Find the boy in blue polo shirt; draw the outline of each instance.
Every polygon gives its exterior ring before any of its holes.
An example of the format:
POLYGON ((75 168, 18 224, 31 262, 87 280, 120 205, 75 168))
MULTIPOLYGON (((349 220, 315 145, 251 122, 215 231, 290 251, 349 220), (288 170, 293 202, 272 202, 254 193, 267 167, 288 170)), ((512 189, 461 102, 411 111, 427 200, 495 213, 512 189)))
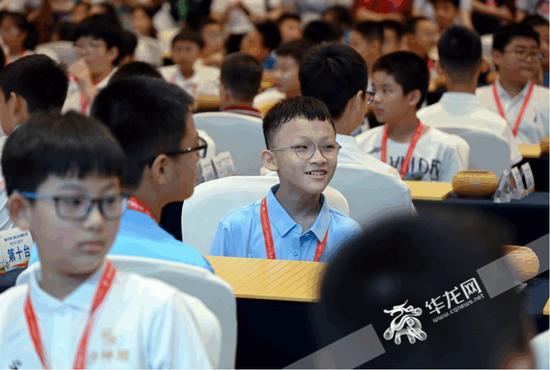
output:
POLYGON ((335 172, 340 145, 336 141, 336 132, 328 110, 322 102, 314 98, 299 96, 282 101, 273 107, 264 119, 263 128, 267 149, 262 152, 263 166, 278 173, 280 183, 269 190, 266 197, 247 206, 230 211, 220 222, 212 245, 211 254, 216 255, 241 257, 314 261, 327 261, 330 257, 344 242, 357 234, 360 226, 352 219, 331 208, 322 194, 335 172))

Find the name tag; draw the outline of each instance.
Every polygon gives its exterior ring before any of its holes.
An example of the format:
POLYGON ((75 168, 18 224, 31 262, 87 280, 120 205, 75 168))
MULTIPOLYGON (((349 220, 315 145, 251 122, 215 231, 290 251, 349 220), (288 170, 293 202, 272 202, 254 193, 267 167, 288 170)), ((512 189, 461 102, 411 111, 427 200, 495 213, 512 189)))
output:
POLYGON ((214 166, 214 168, 217 174, 217 178, 221 178, 235 175, 235 168, 233 160, 231 155, 229 151, 225 151, 218 154, 214 157, 212 161, 214 166))
POLYGON ((0 274, 4 274, 13 270, 27 267, 30 257, 31 248, 33 244, 33 241, 30 232, 21 230, 17 228, 13 228, 8 230, 0 231, 0 274))
POLYGON ((523 183, 522 177, 517 167, 513 167, 511 171, 512 176, 513 178, 514 186, 512 195, 512 199, 521 199, 525 194, 526 193, 524 184, 523 183))
POLYGON ((527 189, 527 192, 533 192, 535 189, 535 182, 533 173, 529 163, 527 162, 521 166, 521 171, 525 180, 525 184, 527 189))

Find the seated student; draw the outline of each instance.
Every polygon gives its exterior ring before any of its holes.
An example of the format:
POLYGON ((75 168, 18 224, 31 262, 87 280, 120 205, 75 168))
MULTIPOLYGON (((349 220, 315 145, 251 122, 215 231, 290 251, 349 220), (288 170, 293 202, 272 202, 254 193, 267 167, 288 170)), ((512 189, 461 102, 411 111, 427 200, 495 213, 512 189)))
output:
POLYGON ((353 237, 359 230, 359 225, 352 219, 331 208, 322 194, 335 172, 339 147, 336 141, 335 129, 326 106, 318 100, 310 97, 295 97, 283 101, 274 106, 264 119, 263 128, 267 149, 262 152, 263 165, 268 169, 277 172, 280 183, 269 190, 266 197, 247 206, 230 211, 219 223, 212 245, 211 254, 225 256, 313 261, 327 261, 346 239, 353 237))
POLYGON ((534 29, 539 35, 541 54, 542 52, 541 64, 542 74, 540 83, 544 86, 549 87, 549 61, 549 44, 550 40, 549 35, 549 23, 548 19, 540 15, 536 14, 537 15, 530 15, 524 18, 521 23, 530 27, 534 29))
POLYGON ((443 32, 447 29, 453 25, 460 23, 460 0, 429 0, 433 7, 435 15, 435 19, 438 26, 440 32, 443 32))
MULTIPOLYGON (((321 347, 361 330, 364 335, 354 335, 360 342, 347 340, 347 348, 368 348, 372 354, 374 348, 380 348, 380 355, 371 359, 362 354, 350 351, 346 362, 329 365, 318 364, 318 368, 328 367, 365 368, 440 368, 484 368, 534 368, 532 353, 528 345, 532 324, 527 313, 524 295, 516 289, 509 289, 490 297, 488 287, 504 287, 510 282, 509 288, 519 285, 516 273, 504 260, 501 236, 504 230, 476 217, 458 214, 444 218, 399 218, 374 225, 341 250, 328 264, 321 287, 321 299, 314 317, 321 347), (480 275, 479 269, 492 264, 500 282, 490 274, 480 275)), ((338 361, 342 361, 342 357, 332 356, 338 361)))
POLYGON ((438 103, 423 108, 417 114, 418 118, 425 124, 436 127, 443 127, 448 125, 469 127, 488 130, 500 136, 509 143, 511 156, 509 165, 513 165, 521 161, 522 157, 519 151, 517 142, 513 135, 512 131, 504 119, 486 108, 480 105, 475 95, 475 91, 480 72, 482 61, 482 50, 481 39, 476 32, 460 26, 453 26, 444 33, 439 41, 438 46, 439 61, 438 70, 446 79, 447 90, 438 103))
POLYGON ((448 135, 433 127, 425 126, 417 117, 416 111, 422 105, 428 89, 428 70, 423 60, 414 53, 406 52, 395 52, 382 57, 373 65, 374 111, 377 120, 385 124, 364 132, 357 137, 358 146, 365 152, 396 168, 404 180, 441 181, 449 183, 457 172, 467 168, 467 164, 459 157, 458 144, 468 148, 467 143, 462 139, 453 135, 448 135))
POLYGON ((218 68, 206 66, 200 66, 196 64, 204 47, 204 41, 201 35, 195 32, 189 31, 182 31, 173 38, 171 46, 171 52, 174 65, 159 68, 160 72, 167 81, 180 87, 193 97, 204 96, 219 96, 218 87, 220 72, 218 68))
POLYGON ((437 45, 439 35, 437 25, 431 20, 425 17, 420 16, 418 17, 414 17, 407 21, 405 29, 406 41, 406 46, 408 50, 417 54, 428 63, 432 66, 433 62, 430 57, 430 53, 437 45))
POLYGON ((374 63, 382 54, 382 46, 384 38, 383 30, 379 22, 365 21, 364 22, 356 23, 353 27, 350 34, 350 40, 349 45, 361 55, 366 62, 369 73, 369 80, 372 76, 372 67, 374 63))
POLYGON ((73 35, 75 40, 75 50, 79 60, 69 67, 70 83, 66 101, 62 111, 75 110, 84 114, 88 114, 94 98, 98 91, 106 86, 120 59, 120 50, 122 46, 122 30, 111 23, 109 18, 101 15, 94 15, 85 19, 76 26, 73 35))
POLYGON ((532 28, 522 25, 510 25, 502 27, 496 31, 493 38, 492 53, 492 59, 498 69, 499 77, 494 84, 478 88, 476 93, 481 105, 497 113, 506 119, 519 143, 539 143, 542 138, 549 135, 549 90, 534 83, 541 58, 539 36, 532 28))
POLYGON ((301 30, 302 23, 300 15, 296 13, 283 13, 277 20, 277 24, 281 37, 281 42, 285 43, 286 42, 302 38, 302 28, 301 30))
POLYGON ((29 283, 16 286, 0 295, 0 368, 48 368, 201 368, 211 366, 193 309, 199 301, 159 281, 117 270, 105 257, 116 235, 120 219, 128 201, 121 193, 120 183, 124 165, 124 153, 108 130, 95 120, 70 112, 63 116, 58 113, 45 113, 34 115, 29 122, 12 134, 4 147, 2 163, 9 199, 10 215, 18 227, 31 232, 40 251, 40 268, 32 272, 29 283))
POLYGON ((308 53, 300 67, 299 75, 302 94, 306 96, 312 96, 324 102, 330 113, 336 129, 337 135, 336 139, 341 146, 338 158, 338 167, 351 166, 372 178, 372 182, 379 184, 384 190, 384 201, 368 210, 369 213, 379 215, 386 212, 412 212, 413 208, 409 187, 400 178, 394 168, 361 151, 351 134, 363 121, 368 106, 372 101, 372 95, 367 92, 368 78, 366 63, 360 55, 349 46, 338 44, 328 44, 315 47, 308 53))
POLYGON ((37 43, 37 32, 35 26, 27 20, 23 14, 15 12, 5 12, 0 15, 0 37, 3 45, 6 49, 6 63, 8 64, 13 62, 22 57, 30 55, 34 53, 33 51, 37 43))
POLYGON ((253 100, 260 88, 262 76, 262 68, 258 60, 251 56, 243 53, 233 53, 226 56, 222 63, 220 79, 220 107, 222 111, 247 115, 255 117, 261 117, 260 111, 253 107, 253 100))
POLYGON ((396 21, 388 20, 380 22, 383 32, 382 56, 396 51, 401 50, 401 46, 403 33, 403 28, 402 24, 396 21))
POLYGON ((222 24, 209 17, 207 17, 201 21, 199 27, 200 33, 204 41, 204 46, 201 57, 198 62, 203 65, 215 67, 219 68, 223 59, 224 49, 224 33, 222 24))
POLYGON ((260 62, 265 71, 271 70, 274 68, 276 59, 273 52, 281 42, 281 37, 277 25, 270 21, 266 21, 266 22, 255 24, 254 28, 247 32, 241 42, 240 51, 244 53, 252 56, 260 62))

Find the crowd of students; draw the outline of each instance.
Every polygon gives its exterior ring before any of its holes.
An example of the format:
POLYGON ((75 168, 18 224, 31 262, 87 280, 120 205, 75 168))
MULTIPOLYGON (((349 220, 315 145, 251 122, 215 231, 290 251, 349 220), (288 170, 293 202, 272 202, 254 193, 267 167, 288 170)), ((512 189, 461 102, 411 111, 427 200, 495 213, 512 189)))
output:
MULTIPOLYGON (((418 306, 450 288, 475 277, 477 269, 503 256, 501 239, 486 234, 497 226, 486 224, 456 226, 456 221, 416 219, 407 180, 450 182, 456 173, 469 168, 469 145, 463 138, 442 131, 450 125, 481 129, 503 139, 510 148, 510 167, 522 161, 518 143, 536 144, 549 135, 548 50, 548 1, 515 2, 471 0, 391 1, 334 1, 244 0, 118 2, 0 1, 0 33, 3 49, 0 77, 1 169, 0 230, 29 230, 34 243, 28 259, 34 265, 28 284, 16 285, 0 295, 0 368, 94 367, 101 368, 215 368, 207 347, 222 338, 220 324, 198 300, 161 282, 116 269, 106 255, 136 256, 188 264, 215 273, 207 259, 192 246, 176 239, 159 225, 163 207, 192 197, 198 164, 210 148, 195 126, 193 115, 205 97, 215 100, 221 112, 261 118, 265 143, 259 172, 279 179, 260 200, 229 212, 219 222, 209 254, 222 256, 330 262, 322 286, 317 318, 323 345, 371 323, 381 338, 387 325, 386 311, 408 300, 418 306), (329 184, 345 182, 338 169, 351 167, 379 184, 378 194, 387 200, 365 212, 369 226, 332 208, 323 193, 329 184), (142 42, 159 42, 162 34, 172 34, 161 66, 137 56, 136 49, 142 42), (73 42, 76 61, 66 67, 51 48, 39 48, 62 40, 73 42), (210 332, 209 341, 202 334, 205 324, 210 332), (483 41, 489 34, 489 53, 483 41)), ((534 334, 525 314, 525 296, 515 288, 496 298, 486 297, 464 317, 460 312, 438 327, 435 320, 424 328, 415 327, 411 335, 421 342, 416 347, 394 346, 368 367, 548 367, 528 345, 534 334)), ((10 286, 21 269, 0 270, 0 288, 10 286)))

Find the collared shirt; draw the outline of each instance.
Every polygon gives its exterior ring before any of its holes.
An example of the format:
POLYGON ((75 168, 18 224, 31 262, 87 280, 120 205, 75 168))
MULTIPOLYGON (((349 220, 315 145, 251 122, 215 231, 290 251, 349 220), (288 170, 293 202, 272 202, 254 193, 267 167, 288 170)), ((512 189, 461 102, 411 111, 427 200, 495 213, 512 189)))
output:
POLYGON ((422 109, 417 114, 418 118, 425 124, 436 127, 455 126, 470 127, 490 131, 500 136, 508 142, 511 150, 511 165, 515 164, 521 161, 522 157, 519 151, 517 140, 513 135, 511 128, 502 117, 486 108, 482 107, 474 94, 454 92, 445 92, 439 102, 422 109))
MULTIPOLYGON (((187 264, 203 268, 213 272, 211 265, 195 248, 179 241, 163 229, 150 217, 143 213, 129 209, 127 209, 121 218, 119 230, 117 236, 108 255, 116 255, 133 256, 158 259, 187 264)), ((29 264, 37 262, 39 258, 38 249, 32 247, 31 258, 29 264)))
POLYGON ((255 108, 250 106, 240 105, 238 106, 228 106, 223 108, 222 111, 225 112, 240 114, 246 115, 259 118, 262 118, 260 111, 259 111, 255 108))
POLYGON ((185 78, 177 65, 173 65, 159 68, 159 71, 165 80, 178 86, 194 97, 205 96, 212 96, 219 97, 219 92, 220 70, 221 69, 203 65, 195 64, 193 68, 194 72, 192 76, 188 78, 185 78))
MULTIPOLYGON (((92 106, 93 102, 88 102, 85 104, 86 112, 82 112, 82 100, 83 94, 78 83, 75 78, 70 78, 69 83, 66 99, 62 108, 62 112, 66 112, 70 110, 74 110, 80 113, 88 115, 92 106)), ((110 79, 116 71, 117 69, 115 66, 108 75, 96 84, 96 95, 102 89, 106 87, 110 79)))
MULTIPOLYGON (((198 322, 192 311, 192 306, 198 303, 197 299, 180 292, 160 281, 117 270, 113 283, 103 302, 96 312, 87 348, 87 368, 210 368, 211 365, 198 322)), ((32 272, 28 284, 17 285, 0 295, 0 368, 42 368, 31 338, 23 310, 26 296, 29 291, 38 324, 47 364, 51 368, 72 368, 74 358, 104 266, 61 301, 46 292, 39 286, 40 268, 32 272)))
MULTIPOLYGON (((523 115, 519 128, 517 138, 519 143, 527 143, 538 144, 543 137, 549 135, 549 90, 541 86, 535 85, 532 95, 523 115)), ((513 127, 514 123, 526 96, 529 88, 528 82, 519 94, 512 98, 508 94, 503 88, 499 81, 496 82, 497 92, 499 97, 509 125, 513 127)), ((476 89, 476 94, 481 105, 498 114, 499 113, 493 93, 493 84, 476 89)))
MULTIPOLYGON (((331 208, 323 195, 321 197, 322 206, 314 223, 309 230, 305 231, 295 222, 278 201, 274 194, 277 190, 279 185, 272 187, 266 196, 266 200, 276 259, 292 260, 313 261, 318 242, 323 242, 328 227, 329 232, 325 249, 319 261, 325 262, 348 240, 357 235, 360 230, 359 225, 349 217, 331 208)), ((260 200, 247 206, 230 211, 218 224, 218 228, 211 247, 211 255, 257 258, 267 258, 265 243, 260 216, 260 200)))
MULTIPOLYGON (((408 166, 405 178, 409 180, 435 181, 450 182, 456 173, 466 168, 462 162, 458 152, 457 146, 451 137, 453 136, 444 133, 432 127, 424 128, 423 133, 418 140, 408 166)), ((358 138, 359 147, 367 153, 379 158, 381 155, 381 145, 383 133, 385 126, 379 126, 362 133, 358 138)), ((410 144, 409 142, 401 143, 388 138, 387 145, 387 157, 388 163, 399 171, 404 160, 410 144)), ((468 146, 463 139, 456 137, 456 140, 460 139, 463 145, 468 146)))

